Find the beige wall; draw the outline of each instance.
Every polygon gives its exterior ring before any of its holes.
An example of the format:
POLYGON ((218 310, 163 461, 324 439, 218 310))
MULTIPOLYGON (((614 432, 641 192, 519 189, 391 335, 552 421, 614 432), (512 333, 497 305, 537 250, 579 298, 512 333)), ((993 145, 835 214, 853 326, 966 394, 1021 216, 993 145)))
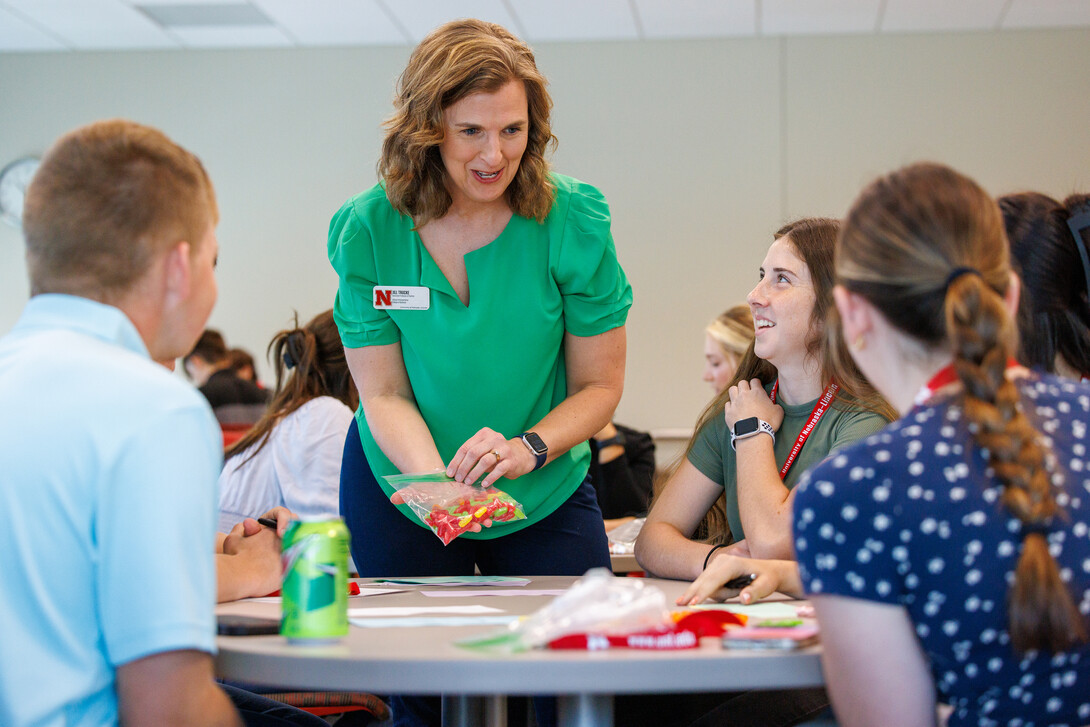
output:
MULTIPOLYGON (((946 161, 973 175, 996 194, 1031 187, 1057 195, 1090 187, 1090 31, 538 45, 537 55, 555 94, 556 169, 598 185, 611 201, 618 252, 635 288, 636 301, 629 320, 628 380, 618 419, 642 428, 689 427, 710 392, 700 380, 702 331, 707 320, 746 295, 774 228, 795 215, 841 215, 861 185, 878 173, 920 157, 946 161)), ((330 216, 345 198, 373 183, 382 120, 409 48, 264 51, 43 54, 0 54, 0 163, 43 150, 60 132, 94 119, 121 115, 158 126, 203 158, 217 186, 221 205, 220 301, 210 323, 262 358, 268 340, 297 310, 304 319, 331 305, 336 280, 325 259, 325 231, 330 216)), ((28 294, 20 239, 15 231, 0 225, 0 333, 12 326, 28 294)))

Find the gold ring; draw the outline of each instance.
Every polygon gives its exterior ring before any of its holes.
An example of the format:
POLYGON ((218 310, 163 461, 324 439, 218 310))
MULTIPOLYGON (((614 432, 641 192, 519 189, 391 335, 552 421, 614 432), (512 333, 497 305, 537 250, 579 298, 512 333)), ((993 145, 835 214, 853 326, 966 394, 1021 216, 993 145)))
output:
POLYGON ((496 458, 496 464, 498 464, 502 461, 502 457, 501 456, 496 449, 491 452, 496 458))

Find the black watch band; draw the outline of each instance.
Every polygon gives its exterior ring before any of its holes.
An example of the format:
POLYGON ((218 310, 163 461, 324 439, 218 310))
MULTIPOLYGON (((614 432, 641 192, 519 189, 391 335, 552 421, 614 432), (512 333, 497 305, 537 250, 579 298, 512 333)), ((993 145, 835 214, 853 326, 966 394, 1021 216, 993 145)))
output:
POLYGON ((530 451, 536 458, 534 470, 539 469, 544 466, 548 455, 548 448, 540 436, 533 432, 527 432, 520 435, 520 438, 530 451))

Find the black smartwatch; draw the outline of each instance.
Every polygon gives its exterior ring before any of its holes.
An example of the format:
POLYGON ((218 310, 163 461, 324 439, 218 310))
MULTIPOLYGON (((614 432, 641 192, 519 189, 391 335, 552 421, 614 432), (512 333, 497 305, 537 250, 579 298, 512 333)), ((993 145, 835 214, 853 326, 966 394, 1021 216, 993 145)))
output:
POLYGON ((540 436, 533 432, 526 432, 521 435, 520 438, 530 451, 536 458, 534 470, 540 469, 546 463, 548 452, 548 447, 541 438, 540 436))
POLYGON ((736 421, 731 432, 731 445, 733 449, 737 440, 744 439, 764 433, 769 435, 775 444, 775 432, 771 425, 756 417, 750 417, 736 421))

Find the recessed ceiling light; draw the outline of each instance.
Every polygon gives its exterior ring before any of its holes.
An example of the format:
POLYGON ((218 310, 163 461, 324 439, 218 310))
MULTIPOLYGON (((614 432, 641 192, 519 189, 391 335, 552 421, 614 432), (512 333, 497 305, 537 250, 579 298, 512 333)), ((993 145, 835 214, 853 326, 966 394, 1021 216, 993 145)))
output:
POLYGON ((165 28, 223 26, 270 26, 275 23, 255 7, 247 3, 232 3, 230 4, 205 4, 139 5, 133 6, 156 23, 165 28))

